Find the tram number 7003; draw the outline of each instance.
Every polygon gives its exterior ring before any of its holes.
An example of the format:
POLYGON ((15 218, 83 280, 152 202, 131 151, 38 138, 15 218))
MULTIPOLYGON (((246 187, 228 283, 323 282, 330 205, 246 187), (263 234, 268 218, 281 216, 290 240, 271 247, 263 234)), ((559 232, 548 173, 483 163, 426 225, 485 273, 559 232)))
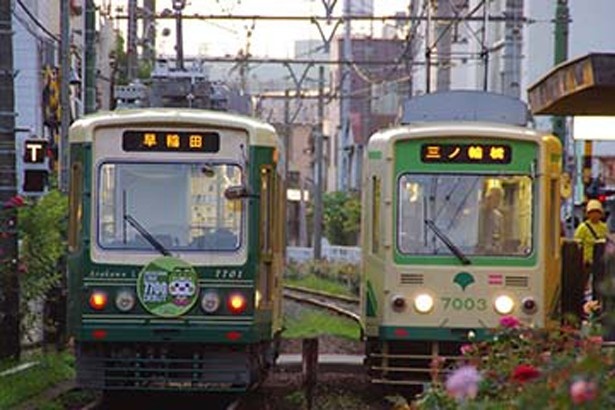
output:
POLYGON ((444 306, 444 310, 450 310, 450 309, 458 311, 463 310, 474 310, 483 311, 487 309, 487 302, 485 298, 473 298, 469 297, 465 298, 454 297, 456 298, 448 297, 441 297, 444 306))

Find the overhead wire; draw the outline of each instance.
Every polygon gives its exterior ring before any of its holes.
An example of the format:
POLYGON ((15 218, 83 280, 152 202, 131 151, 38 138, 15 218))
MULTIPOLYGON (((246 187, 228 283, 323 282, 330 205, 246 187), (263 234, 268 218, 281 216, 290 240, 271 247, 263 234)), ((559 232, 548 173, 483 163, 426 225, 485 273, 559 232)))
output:
MULTIPOLYGON (((23 0, 16 0, 17 4, 22 8, 25 13, 34 24, 38 27, 48 36, 56 42, 60 44, 60 39, 46 28, 32 13, 22 1, 23 0)), ((13 9, 13 15, 19 19, 18 15, 17 15, 13 9)), ((20 20, 22 23, 24 21, 20 20)), ((28 31, 32 33, 29 29, 28 31)), ((65 1, 67 0, 62 0, 65 1)))

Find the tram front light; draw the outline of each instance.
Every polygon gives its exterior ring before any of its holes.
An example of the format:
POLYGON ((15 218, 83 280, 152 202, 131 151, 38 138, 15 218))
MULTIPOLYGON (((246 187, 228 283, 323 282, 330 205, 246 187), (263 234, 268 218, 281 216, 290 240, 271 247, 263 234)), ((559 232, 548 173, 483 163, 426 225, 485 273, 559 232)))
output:
POLYGON ((414 302, 414 306, 416 310, 420 313, 428 313, 433 309, 434 303, 433 297, 428 294, 420 294, 415 297, 414 302))
POLYGON ((497 313, 504 315, 511 313, 514 308, 514 302, 512 298, 506 295, 501 295, 496 298, 494 303, 494 307, 497 313))
POLYGON ((201 300, 201 307, 205 313, 213 313, 219 309, 220 303, 220 297, 218 293, 214 290, 208 290, 203 293, 201 300))
POLYGON ((127 312, 133 309, 135 305, 136 301, 135 295, 132 291, 128 290, 122 290, 117 293, 115 300, 115 304, 118 310, 123 312, 127 312))
POLYGON ((108 299, 107 293, 103 291, 98 290, 94 290, 91 294, 89 299, 89 303, 91 308, 98 311, 102 310, 106 307, 108 299))
POLYGON ((244 312, 247 306, 247 302, 245 296, 240 293, 233 293, 228 297, 227 304, 228 308, 232 314, 238 315, 244 312))

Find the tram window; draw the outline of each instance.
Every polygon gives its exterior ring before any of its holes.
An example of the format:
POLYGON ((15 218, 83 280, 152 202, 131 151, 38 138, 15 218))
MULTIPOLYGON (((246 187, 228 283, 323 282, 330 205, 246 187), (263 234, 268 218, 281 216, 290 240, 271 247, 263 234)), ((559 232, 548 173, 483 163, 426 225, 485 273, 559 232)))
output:
POLYGON ((401 176, 398 187, 398 213, 397 244, 399 251, 406 254, 437 255, 450 255, 451 251, 439 236, 444 236, 466 255, 527 256, 532 250, 532 213, 533 209, 532 182, 531 177, 522 175, 495 177, 488 175, 452 175, 406 174, 401 176), (437 234, 428 226, 433 224, 442 235, 437 234))
POLYGON ((372 216, 372 254, 378 254, 380 247, 380 239, 381 235, 380 228, 381 225, 380 220, 381 194, 381 184, 380 179, 373 175, 372 180, 372 210, 371 208, 372 216))
POLYGON ((241 201, 229 201, 222 194, 227 187, 241 184, 241 168, 232 164, 174 163, 105 163, 99 168, 98 209, 98 243, 105 249, 148 250, 155 252, 151 243, 128 219, 133 219, 168 250, 188 251, 235 250, 241 245, 242 209, 241 201))
POLYGON ((73 251, 77 250, 78 246, 79 235, 81 231, 82 205, 83 175, 83 168, 81 162, 75 162, 71 168, 69 196, 69 219, 68 246, 69 250, 73 251))
POLYGON ((261 191, 260 195, 261 201, 261 251, 265 253, 271 253, 272 249, 272 210, 273 203, 272 198, 273 191, 272 180, 272 170, 266 166, 261 169, 261 191))
MULTIPOLYGON (((551 220, 548 226, 548 251, 555 256, 559 250, 559 237, 557 228, 560 224, 560 212, 551 212, 551 220)), ((551 179, 549 185, 549 197, 550 203, 548 209, 558 209, 560 208, 555 206, 558 204, 558 196, 560 195, 559 186, 559 180, 555 179, 551 179)))
POLYGON ((272 260, 273 242, 275 239, 275 223, 273 215, 274 199, 274 171, 269 167, 261 167, 261 189, 260 193, 261 211, 260 230, 262 266, 261 264, 259 285, 263 296, 263 302, 268 303, 272 300, 273 274, 272 260))

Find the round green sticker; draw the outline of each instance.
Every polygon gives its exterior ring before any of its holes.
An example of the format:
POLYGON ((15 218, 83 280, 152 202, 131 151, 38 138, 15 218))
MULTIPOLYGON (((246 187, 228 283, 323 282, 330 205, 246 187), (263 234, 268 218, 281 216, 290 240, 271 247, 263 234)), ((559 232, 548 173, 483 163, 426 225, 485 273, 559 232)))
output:
POLYGON ((154 260, 143 268, 138 276, 137 287, 138 298, 146 310, 155 315, 165 317, 177 317, 187 313, 192 307, 198 298, 197 275, 193 267, 180 259, 165 256, 154 260))

